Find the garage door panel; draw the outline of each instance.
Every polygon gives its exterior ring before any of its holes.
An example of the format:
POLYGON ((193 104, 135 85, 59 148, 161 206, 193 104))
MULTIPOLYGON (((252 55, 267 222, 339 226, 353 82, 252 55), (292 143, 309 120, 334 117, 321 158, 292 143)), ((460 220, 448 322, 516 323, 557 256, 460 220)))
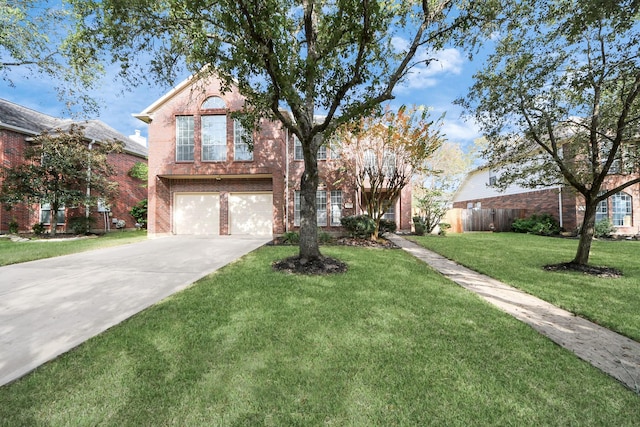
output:
POLYGON ((229 194, 229 209, 230 231, 232 235, 236 234, 257 235, 271 235, 273 227, 273 199, 272 194, 260 193, 262 194, 229 194))
POLYGON ((187 193, 183 194, 177 193, 174 199, 174 208, 173 212, 174 220, 174 233, 184 235, 184 234, 195 235, 219 235, 219 221, 220 201, 218 193, 201 193, 195 194, 187 193))

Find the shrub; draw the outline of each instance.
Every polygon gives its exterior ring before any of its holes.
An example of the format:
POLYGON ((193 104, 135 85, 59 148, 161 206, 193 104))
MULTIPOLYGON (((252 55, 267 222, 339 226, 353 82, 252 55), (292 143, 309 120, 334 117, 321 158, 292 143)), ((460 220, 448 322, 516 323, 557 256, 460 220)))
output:
POLYGON ((328 244, 333 242, 333 236, 329 233, 325 231, 321 230, 318 230, 318 239, 319 243, 324 244, 328 244))
POLYGON ((136 223, 141 224, 142 228, 146 228, 147 224, 147 218, 148 200, 144 199, 139 201, 135 206, 131 208, 130 212, 131 216, 136 220, 136 223))
POLYGON ((615 228, 608 218, 605 218, 596 222, 594 228, 594 236, 598 238, 608 237, 612 235, 615 230, 615 228))
POLYGON ((19 230, 19 226, 17 221, 14 219, 11 221, 10 221, 8 225, 9 231, 12 234, 17 234, 19 230))
POLYGON ((286 244, 295 245, 299 244, 299 235, 297 232, 293 231, 288 231, 283 234, 282 238, 282 242, 286 244))
POLYGON ((379 228, 379 235, 381 235, 386 232, 393 233, 397 230, 397 225, 395 221, 385 219, 381 219, 380 221, 379 228))
POLYGON ((427 229, 427 225, 425 220, 424 218, 419 216, 415 216, 414 218, 413 216, 413 221, 415 234, 420 236, 424 235, 427 229))
POLYGON ((542 214, 534 214, 527 218, 515 220, 512 225, 512 229, 514 232, 535 234, 548 236, 552 235, 556 235, 560 233, 560 227, 558 221, 549 214, 544 213, 542 214))
POLYGON ((69 219, 69 225, 72 230, 74 234, 88 234, 92 227, 95 222, 95 219, 91 217, 75 217, 69 219))
POLYGON ((451 227, 451 225, 447 223, 441 222, 439 225, 440 229, 438 234, 442 236, 446 236, 447 232, 451 227))
POLYGON ((43 234, 45 230, 45 225, 42 223, 40 222, 33 225, 32 228, 33 233, 37 235, 41 235, 43 234))
POLYGON ((354 238, 370 238, 375 230, 375 223, 373 219, 366 215, 357 215, 351 216, 341 218, 341 222, 342 226, 346 229, 350 236, 354 238))

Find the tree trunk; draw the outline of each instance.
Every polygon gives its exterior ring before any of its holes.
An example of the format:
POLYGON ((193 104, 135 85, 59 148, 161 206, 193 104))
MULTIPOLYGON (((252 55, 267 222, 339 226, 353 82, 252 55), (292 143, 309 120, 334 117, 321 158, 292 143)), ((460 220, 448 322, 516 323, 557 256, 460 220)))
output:
POLYGON ((310 149, 309 153, 305 153, 305 170, 301 177, 300 196, 301 211, 300 220, 300 232, 299 255, 300 259, 308 261, 319 258, 321 255, 319 250, 317 218, 316 199, 316 195, 319 182, 319 178, 317 160, 317 150, 310 149))
POLYGON ((595 220, 597 203, 591 201, 587 201, 585 207, 584 219, 580 231, 580 237, 577 252, 572 263, 582 265, 587 265, 589 260, 591 246, 595 231, 595 220))

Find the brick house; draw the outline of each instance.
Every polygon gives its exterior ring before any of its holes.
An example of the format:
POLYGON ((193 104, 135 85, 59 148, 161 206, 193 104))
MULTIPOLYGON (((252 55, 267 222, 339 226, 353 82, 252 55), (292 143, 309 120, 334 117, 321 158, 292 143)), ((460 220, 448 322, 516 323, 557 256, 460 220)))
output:
MULTIPOLYGON (((130 209, 141 200, 147 198, 147 190, 141 181, 130 177, 128 173, 135 164, 147 162, 147 148, 137 143, 101 122, 96 120, 78 121, 57 118, 38 112, 0 98, 0 164, 6 167, 10 167, 24 163, 24 151, 32 139, 44 131, 66 130, 73 124, 82 126, 88 143, 117 139, 124 142, 125 146, 123 152, 109 154, 109 162, 114 167, 115 175, 110 179, 118 183, 118 196, 107 209, 92 207, 89 215, 95 219, 94 226, 96 231, 110 230, 115 220, 124 220, 127 228, 133 228, 135 220, 129 213, 130 209)), ((16 221, 20 232, 30 232, 34 223, 43 222, 49 226, 51 214, 46 204, 32 206, 16 205, 10 211, 0 204, 0 233, 8 233, 10 222, 16 221)), ((60 210, 57 215, 57 232, 66 232, 70 218, 86 215, 84 206, 60 210)))
MULTIPOLYGON (((535 190, 514 185, 509 186, 505 191, 499 191, 490 185, 496 179, 496 171, 486 168, 478 168, 468 174, 455 194, 453 200, 453 208, 472 209, 526 209, 526 216, 534 214, 549 213, 557 219, 564 230, 571 232, 577 231, 581 225, 584 212, 584 203, 581 195, 568 186, 556 186, 535 190)), ((599 204, 596 216, 596 222, 607 217, 616 228, 616 234, 623 235, 634 235, 640 233, 640 184, 635 184, 618 193, 599 204)), ((611 174, 603 184, 602 189, 613 188, 619 184, 621 180, 628 181, 629 175, 611 174)))
MULTIPOLYGON (((229 112, 241 110, 245 100, 235 87, 224 93, 219 82, 213 78, 206 80, 191 78, 183 82, 135 116, 149 125, 149 185, 148 232, 151 237, 172 234, 218 235, 277 235, 298 229, 300 212, 299 185, 304 166, 299 143, 280 123, 263 120, 258 131, 253 137, 254 149, 250 152, 241 136, 245 131, 239 123, 230 117, 229 112)), ((336 232, 341 230, 340 217, 360 213, 358 200, 360 196, 352 177, 340 172, 340 163, 330 148, 323 147, 319 153, 320 184, 317 195, 318 226, 327 231, 336 232)), ((399 229, 410 229, 411 201, 410 188, 407 188, 388 215, 395 220, 399 229)))

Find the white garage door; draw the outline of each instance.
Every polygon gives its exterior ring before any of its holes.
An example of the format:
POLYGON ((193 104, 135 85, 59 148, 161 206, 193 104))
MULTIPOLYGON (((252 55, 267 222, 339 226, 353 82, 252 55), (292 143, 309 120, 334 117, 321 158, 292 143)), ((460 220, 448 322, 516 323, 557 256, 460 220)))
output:
POLYGON ((176 193, 174 197, 173 217, 174 227, 174 233, 182 235, 219 235, 219 217, 220 205, 219 194, 215 193, 176 193))
POLYGON ((233 235, 265 235, 269 236, 272 234, 273 220, 273 198, 271 193, 254 193, 250 194, 230 194, 228 201, 229 210, 230 232, 233 235))

